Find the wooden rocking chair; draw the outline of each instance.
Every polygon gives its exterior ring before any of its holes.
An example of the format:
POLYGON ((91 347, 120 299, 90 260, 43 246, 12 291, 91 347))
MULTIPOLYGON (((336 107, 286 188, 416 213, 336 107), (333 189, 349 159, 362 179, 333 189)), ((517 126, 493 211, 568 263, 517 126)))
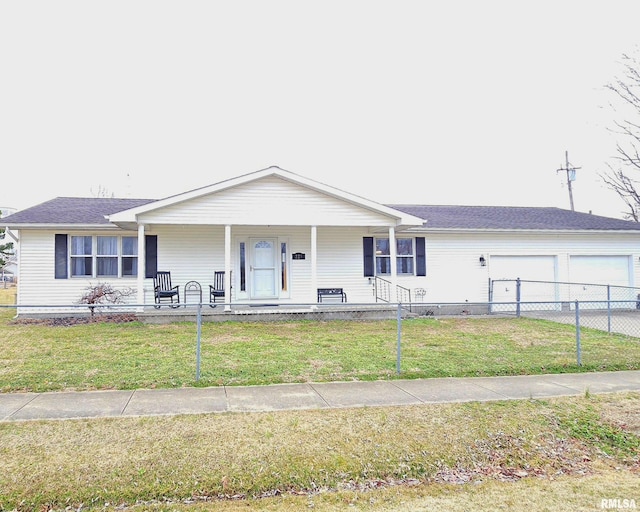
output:
POLYGON ((225 271, 214 271, 214 284, 210 286, 210 307, 215 309, 219 298, 223 303, 225 299, 225 271))
POLYGON ((153 307, 159 309, 163 301, 169 302, 171 307, 176 308, 180 306, 179 290, 179 286, 172 286, 171 279, 171 273, 167 271, 158 271, 154 280, 154 297, 156 305, 153 307))

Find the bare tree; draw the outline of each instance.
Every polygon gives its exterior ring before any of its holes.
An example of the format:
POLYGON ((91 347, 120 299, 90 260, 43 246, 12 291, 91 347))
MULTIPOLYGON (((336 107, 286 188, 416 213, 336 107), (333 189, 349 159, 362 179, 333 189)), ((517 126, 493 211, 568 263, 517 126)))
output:
POLYGON ((92 188, 90 188, 91 194, 92 192, 93 197, 98 198, 114 198, 115 194, 107 189, 107 188, 101 185, 98 185, 98 189, 96 191, 92 188))
MULTIPOLYGON (((5 242, 5 229, 0 226, 0 269, 4 269, 4 267, 10 263, 11 259, 14 255, 13 246, 13 242, 5 242)), ((1 217, 1 211, 0 214, 1 217)))
POLYGON ((613 99, 611 105, 615 112, 621 116, 614 124, 613 132, 619 135, 613 164, 608 164, 609 171, 600 176, 608 187, 617 193, 626 205, 627 209, 624 213, 625 217, 640 222, 640 176, 634 177, 634 171, 640 171, 640 62, 637 57, 625 54, 622 58, 623 71, 621 76, 616 77, 614 81, 605 87, 612 93, 613 99))
POLYGON ((95 313, 95 309, 104 304, 118 304, 123 303, 125 298, 133 294, 133 290, 129 288, 121 289, 116 289, 107 283, 100 283, 93 285, 89 285, 80 299, 78 304, 87 304, 89 308, 91 316, 93 317, 95 313))

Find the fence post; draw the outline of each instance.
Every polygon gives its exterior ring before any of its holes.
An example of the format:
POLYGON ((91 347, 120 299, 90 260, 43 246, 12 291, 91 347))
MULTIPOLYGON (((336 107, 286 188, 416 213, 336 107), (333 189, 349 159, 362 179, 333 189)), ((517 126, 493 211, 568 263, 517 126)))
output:
POLYGON ((398 375, 401 373, 401 340, 402 322, 401 303, 398 303, 397 310, 397 352, 396 371, 398 375))
POLYGON ((201 342, 202 320, 202 304, 199 302, 197 305, 197 313, 196 317, 197 323, 197 335, 196 358, 196 375, 195 379, 197 383, 200 378, 201 354, 201 342))
POLYGON ((575 300, 576 322, 576 343, 577 361, 577 365, 581 367, 581 346, 580 323, 580 318, 579 301, 575 300))
POLYGON ((521 282, 520 278, 516 278, 516 315, 519 319, 520 316, 521 308, 521 282))
POLYGON ((608 321, 608 333, 611 334, 611 319, 612 321, 611 312, 612 314, 611 305, 611 289, 610 285, 607 285, 607 309, 608 317, 607 315, 608 321))
POLYGON ((491 278, 489 276, 488 281, 488 302, 491 303, 493 299, 493 282, 491 278))

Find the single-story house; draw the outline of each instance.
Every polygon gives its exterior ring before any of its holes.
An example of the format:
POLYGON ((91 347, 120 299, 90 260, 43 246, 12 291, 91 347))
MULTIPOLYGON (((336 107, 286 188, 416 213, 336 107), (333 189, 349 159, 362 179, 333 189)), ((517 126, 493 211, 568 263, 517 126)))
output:
POLYGON ((517 278, 546 281, 573 281, 634 286, 640 267, 640 223, 545 207, 519 207, 384 205, 274 166, 269 168, 159 200, 59 197, 2 219, 12 237, 19 242, 18 305, 75 304, 91 283, 103 282, 135 292, 127 299, 131 304, 154 303, 153 279, 158 271, 170 271, 173 285, 179 285, 181 295, 186 284, 194 280, 202 286, 206 303, 215 272, 224 272, 224 304, 309 304, 331 299, 348 300, 349 304, 373 303, 382 298, 391 302, 488 302, 490 279, 517 278), (345 294, 331 297, 318 296, 318 289, 339 289, 345 294))

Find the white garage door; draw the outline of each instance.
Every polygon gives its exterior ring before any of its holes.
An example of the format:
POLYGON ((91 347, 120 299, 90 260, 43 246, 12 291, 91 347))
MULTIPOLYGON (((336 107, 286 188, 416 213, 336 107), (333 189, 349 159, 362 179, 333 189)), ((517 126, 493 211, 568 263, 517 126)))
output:
MULTIPOLYGON (((516 299, 516 285, 515 280, 519 278, 524 281, 521 285, 520 294, 520 302, 557 301, 558 288, 555 284, 556 278, 556 256, 529 255, 531 256, 489 256, 490 276, 493 281, 493 302, 507 302, 514 303, 516 299), (533 283, 525 281, 541 281, 541 283, 533 283)), ((508 310, 515 309, 515 304, 502 306, 508 310)), ((536 307, 532 305, 528 309, 535 309, 536 307)), ((522 305, 525 310, 527 305, 522 305)))
POLYGON ((623 286, 630 286, 629 273, 629 256, 570 256, 570 281, 574 283, 590 283, 605 284, 623 286))
POLYGON ((543 281, 555 281, 555 256, 490 256, 490 272, 492 279, 521 279, 543 281))
MULTIPOLYGON (((635 292, 627 287, 631 286, 630 273, 630 256, 570 256, 569 273, 571 283, 582 283, 579 285, 571 284, 571 299, 582 301, 607 300, 607 287, 593 285, 611 285, 609 292, 612 301, 631 299, 635 298, 635 292)), ((625 307, 626 303, 618 306, 625 307)))

